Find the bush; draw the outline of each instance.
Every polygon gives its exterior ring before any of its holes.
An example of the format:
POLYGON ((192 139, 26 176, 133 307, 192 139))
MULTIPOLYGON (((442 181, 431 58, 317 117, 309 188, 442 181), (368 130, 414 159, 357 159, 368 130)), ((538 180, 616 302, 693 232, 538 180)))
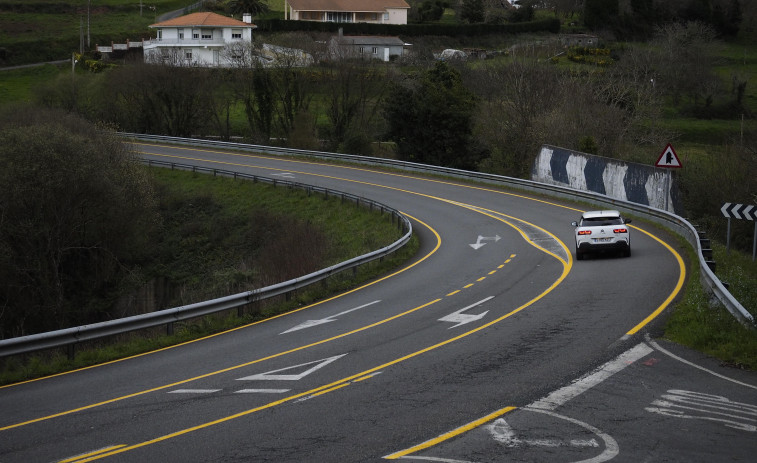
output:
POLYGON ((2 225, 0 232, 0 279, 4 283, 0 288, 0 337, 17 336, 107 319, 108 300, 131 263, 137 261, 150 250, 151 234, 157 224, 156 208, 151 185, 129 147, 114 136, 77 117, 63 112, 12 108, 0 115, 0 199, 2 225))

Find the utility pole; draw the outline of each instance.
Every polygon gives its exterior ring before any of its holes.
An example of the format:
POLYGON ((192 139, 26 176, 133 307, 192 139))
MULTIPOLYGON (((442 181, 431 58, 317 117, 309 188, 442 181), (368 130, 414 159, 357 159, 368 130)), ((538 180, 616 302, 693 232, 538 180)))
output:
POLYGON ((91 47, 90 34, 90 10, 91 0, 88 0, 87 13, 87 45, 88 51, 91 47))

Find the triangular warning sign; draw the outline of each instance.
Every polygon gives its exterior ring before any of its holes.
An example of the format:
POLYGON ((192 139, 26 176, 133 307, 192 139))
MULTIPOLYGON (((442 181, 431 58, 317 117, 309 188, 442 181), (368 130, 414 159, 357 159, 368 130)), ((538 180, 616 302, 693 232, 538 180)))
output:
POLYGON ((658 159, 656 163, 656 167, 677 168, 683 167, 680 161, 671 144, 669 143, 658 159))

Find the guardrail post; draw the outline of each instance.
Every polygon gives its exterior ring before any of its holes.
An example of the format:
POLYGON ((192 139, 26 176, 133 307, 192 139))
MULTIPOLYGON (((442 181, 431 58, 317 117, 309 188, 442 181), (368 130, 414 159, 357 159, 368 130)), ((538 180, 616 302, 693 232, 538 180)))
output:
POLYGON ((172 322, 170 322, 166 324, 166 334, 169 335, 169 336, 174 334, 174 323, 172 322))
POLYGON ((701 248, 702 256, 705 260, 705 262, 710 269, 715 273, 716 267, 716 263, 713 259, 713 252, 711 248, 711 243, 710 239, 706 238, 706 232, 702 231, 697 228, 697 233, 701 248))
POLYGON ((67 346, 67 356, 69 360, 73 361, 75 359, 75 355, 76 347, 75 349, 76 343, 72 343, 67 346))

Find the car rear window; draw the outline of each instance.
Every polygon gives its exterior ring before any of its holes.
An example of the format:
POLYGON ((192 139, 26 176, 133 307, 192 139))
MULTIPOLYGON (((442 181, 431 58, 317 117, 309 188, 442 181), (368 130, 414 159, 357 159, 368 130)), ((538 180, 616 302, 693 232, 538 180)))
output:
POLYGON ((601 226, 618 225, 622 225, 623 223, 622 219, 617 217, 597 217, 593 218, 584 218, 581 222, 581 226, 601 226))

